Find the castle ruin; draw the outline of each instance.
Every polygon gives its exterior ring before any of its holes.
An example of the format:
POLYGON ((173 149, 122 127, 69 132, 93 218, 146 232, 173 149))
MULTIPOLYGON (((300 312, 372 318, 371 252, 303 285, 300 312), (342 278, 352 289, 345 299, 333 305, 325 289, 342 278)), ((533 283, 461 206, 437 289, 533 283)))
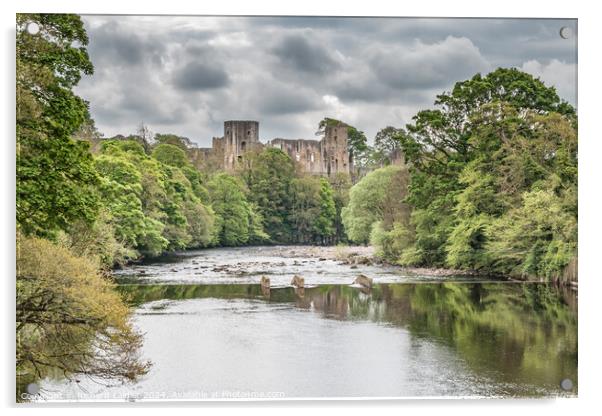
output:
POLYGON ((199 148, 197 158, 206 166, 212 159, 214 168, 232 171, 244 160, 245 153, 253 149, 261 149, 265 147, 271 147, 280 149, 288 154, 295 163, 306 173, 318 175, 333 176, 338 173, 345 173, 349 174, 352 170, 348 147, 348 138, 347 125, 341 123, 335 126, 327 126, 321 140, 275 138, 264 144, 259 141, 259 122, 244 120, 232 120, 224 122, 224 137, 213 137, 212 148, 199 148))

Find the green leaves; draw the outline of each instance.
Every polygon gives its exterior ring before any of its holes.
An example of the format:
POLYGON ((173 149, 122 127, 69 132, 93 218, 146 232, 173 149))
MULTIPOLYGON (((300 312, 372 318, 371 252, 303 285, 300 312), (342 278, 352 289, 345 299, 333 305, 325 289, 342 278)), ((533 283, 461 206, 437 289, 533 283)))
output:
POLYGON ((174 145, 170 144, 160 144, 154 148, 152 152, 152 157, 163 163, 167 165, 176 167, 181 168, 186 166, 190 164, 187 158, 185 151, 178 147, 174 145))
POLYGON ((542 235, 535 226, 523 225, 523 229, 514 228, 525 219, 514 216, 538 216, 544 213, 534 206, 526 207, 531 197, 524 197, 538 190, 552 191, 561 198, 544 208, 562 207, 557 219, 570 228, 570 216, 576 220, 577 144, 575 110, 559 98, 554 88, 545 86, 540 80, 518 70, 501 68, 485 76, 478 74, 468 80, 456 83, 452 91, 439 95, 435 103, 439 108, 419 112, 408 127, 408 134, 399 136, 403 152, 411 167, 411 180, 406 201, 413 207, 412 222, 416 232, 414 246, 401 256, 419 264, 474 269, 485 269, 501 273, 558 276, 571 257, 567 253, 576 246, 576 235, 542 235))
POLYGON ((211 244, 215 217, 213 210, 203 202, 202 198, 208 201, 208 194, 201 182, 201 174, 191 166, 182 150, 175 146, 163 144, 156 147, 164 146, 151 157, 146 154, 142 145, 135 140, 103 140, 101 147, 101 152, 95 159, 96 168, 103 179, 103 185, 100 189, 103 202, 110 213, 117 238, 125 243, 128 248, 135 249, 143 255, 157 256, 167 250, 184 249, 190 247, 202 247, 211 244), (157 160, 155 156, 170 163, 166 164, 157 160))
POLYGON ((254 210, 255 207, 248 202, 245 189, 242 181, 238 178, 224 173, 220 173, 212 177, 208 184, 209 193, 211 198, 211 205, 216 215, 215 231, 218 239, 215 244, 226 246, 232 246, 243 245, 249 242, 249 240, 256 241, 261 240, 265 237, 261 223, 261 219, 254 210))
MULTIPOLYGON (((351 188, 349 203, 342 211, 342 218, 346 233, 350 240, 364 244, 372 240, 372 242, 386 251, 390 240, 385 238, 383 234, 391 231, 397 226, 396 234, 403 227, 408 227, 410 213, 409 208, 403 201, 406 195, 408 182, 408 172, 406 168, 401 166, 387 166, 387 167, 375 170, 367 175, 359 182, 351 188)), ((400 252, 396 252, 395 256, 399 256, 400 252)))
POLYGON ((249 200, 257 206, 259 214, 264 218, 264 228, 274 242, 285 243, 291 241, 292 231, 288 215, 291 208, 291 183, 295 174, 293 161, 286 153, 279 149, 273 148, 267 148, 256 154, 249 154, 247 163, 240 174, 249 189, 249 200))
POLYGON ((17 142, 17 222, 20 229, 26 235, 32 234, 54 238, 59 230, 67 230, 72 222, 83 219, 91 224, 97 214, 99 205, 95 190, 98 181, 87 144, 74 141, 70 136, 84 121, 88 115, 87 104, 71 91, 83 74, 91 74, 93 70, 85 49, 87 38, 80 17, 73 15, 18 14, 17 18, 16 63, 17 118, 16 122, 17 142), (34 37, 25 31, 25 24, 30 21, 39 23, 42 31, 34 37))
POLYGON ((306 243, 318 243, 323 244, 329 242, 335 233, 336 209, 333 190, 329 182, 324 178, 312 176, 307 176, 294 179, 291 185, 292 205, 289 216, 289 220, 293 230, 291 237, 291 242, 306 243))

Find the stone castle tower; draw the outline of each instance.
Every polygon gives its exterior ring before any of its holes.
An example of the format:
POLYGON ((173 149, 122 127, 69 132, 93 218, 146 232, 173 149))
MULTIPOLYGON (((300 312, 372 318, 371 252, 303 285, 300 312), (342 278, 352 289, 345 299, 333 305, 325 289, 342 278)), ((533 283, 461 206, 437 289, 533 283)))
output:
POLYGON ((325 128, 324 136, 321 140, 291 139, 275 138, 264 145, 259 140, 259 125, 258 121, 242 120, 224 121, 224 137, 213 137, 212 148, 199 148, 196 153, 199 165, 210 166, 232 172, 243 159, 245 152, 265 146, 278 148, 286 152, 302 171, 311 174, 333 176, 338 173, 351 173, 353 168, 348 151, 348 126, 343 123, 325 128))
POLYGON ((228 170, 233 170, 237 163, 242 157, 245 152, 250 149, 259 144, 259 123, 256 121, 249 121, 232 120, 224 122, 223 150, 224 156, 224 168, 228 170))
POLYGON ((350 171, 350 163, 348 149, 348 127, 344 123, 336 126, 327 126, 325 129, 325 135, 321 142, 322 153, 322 160, 324 168, 324 172, 329 176, 340 172, 349 173, 350 171))

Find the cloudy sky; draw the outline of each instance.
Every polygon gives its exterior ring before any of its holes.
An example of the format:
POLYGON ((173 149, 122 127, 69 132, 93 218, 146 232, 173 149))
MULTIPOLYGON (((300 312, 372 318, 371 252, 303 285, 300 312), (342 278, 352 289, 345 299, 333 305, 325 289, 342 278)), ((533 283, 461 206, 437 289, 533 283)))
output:
POLYGON ((267 17, 101 16, 83 16, 90 39, 89 52, 95 68, 94 75, 83 79, 77 89, 78 94, 90 102, 91 112, 99 130, 107 136, 133 133, 142 120, 153 132, 182 134, 202 146, 210 145, 211 137, 223 135, 223 120, 251 119, 260 121, 260 140, 265 141, 275 137, 294 138, 313 138, 318 122, 325 116, 341 119, 365 132, 371 141, 378 129, 389 125, 403 127, 418 110, 431 107, 437 93, 451 89, 455 81, 467 79, 479 71, 484 74, 498 67, 518 67, 555 86, 561 97, 576 105, 577 40, 574 35, 568 40, 558 35, 561 27, 577 29, 575 20, 456 19, 267 17))

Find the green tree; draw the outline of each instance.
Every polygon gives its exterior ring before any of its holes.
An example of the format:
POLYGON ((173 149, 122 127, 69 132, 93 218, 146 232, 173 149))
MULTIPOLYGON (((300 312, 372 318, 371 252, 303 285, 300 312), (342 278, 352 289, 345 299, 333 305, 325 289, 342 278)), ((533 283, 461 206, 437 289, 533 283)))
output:
POLYGON ((189 138, 172 134, 161 134, 157 133, 154 137, 155 142, 159 144, 167 144, 176 146, 185 151, 194 146, 193 142, 189 138))
POLYGON ((274 242, 290 242, 292 231, 289 221, 289 214, 291 207, 291 183, 295 175, 294 164, 291 158, 282 150, 274 148, 267 148, 257 153, 251 153, 247 155, 247 162, 243 168, 241 175, 249 190, 249 200, 257 206, 258 212, 262 217, 264 222, 264 229, 274 242))
POLYGON ((464 189, 458 194, 455 212, 455 225, 449 239, 447 263, 455 267, 474 268, 488 267, 503 273, 558 277, 576 254, 577 182, 577 136, 572 118, 555 112, 543 113, 530 110, 518 110, 511 106, 491 104, 473 115, 474 130, 469 143, 474 148, 475 156, 466 166, 459 177, 464 189), (538 218, 547 219, 547 232, 543 232, 534 223, 538 218), (543 255, 558 251, 551 259, 543 255), (527 215, 528 219, 518 220, 517 215, 527 215))
POLYGON ((211 198, 211 205, 216 215, 216 230, 219 245, 230 246, 244 245, 248 242, 250 237, 251 209, 246 197, 243 184, 238 178, 224 173, 220 173, 211 178, 208 185, 211 198))
POLYGON ((390 126, 388 126, 378 131, 375 136, 374 145, 374 149, 372 155, 373 162, 380 166, 380 167, 388 165, 396 161, 401 160, 402 156, 401 148, 402 146, 402 141, 401 136, 406 134, 404 129, 400 129, 390 126))
MULTIPOLYGON (((413 119, 413 123, 407 126, 408 134, 401 136, 403 154, 411 165, 411 180, 407 201, 413 208, 412 221, 416 231, 416 236, 412 259, 413 263, 440 266, 446 263, 448 240, 456 225, 455 214, 457 197, 468 184, 461 181, 461 173, 468 164, 479 155, 471 141, 475 128, 482 125, 473 116, 490 104, 498 103, 520 110, 529 110, 538 113, 556 112, 574 120, 574 109, 557 95, 555 89, 544 85, 540 80, 518 70, 500 68, 484 77, 478 74, 469 80, 458 82, 451 92, 439 95, 435 102, 437 109, 420 111, 413 119)), ((464 236, 465 241, 478 241, 481 228, 476 221, 462 232, 458 229, 457 237, 464 236)))
POLYGON ((169 241, 162 236, 164 225, 158 220, 147 216, 143 210, 143 205, 141 199, 143 189, 141 183, 141 174, 135 164, 127 160, 127 152, 120 155, 112 154, 100 154, 95 161, 96 168, 102 179, 99 189, 102 200, 108 209, 117 240, 123 242, 127 247, 153 255, 161 254, 163 250, 167 248, 169 241))
POLYGON ((89 119, 87 103, 73 93, 72 88, 77 85, 82 75, 92 74, 93 68, 86 50, 88 38, 79 16, 63 14, 17 14, 16 52, 16 124, 17 146, 16 168, 17 178, 16 201, 17 223, 22 233, 54 237, 59 230, 66 230, 73 221, 82 219, 92 224, 98 212, 98 202, 95 191, 98 179, 93 166, 88 143, 70 138, 85 121, 89 119), (40 31, 36 36, 27 32, 26 26, 29 22, 39 24, 40 31))
POLYGON ((160 144, 154 148, 152 152, 152 157, 156 159, 162 163, 167 165, 175 167, 180 168, 190 165, 185 151, 179 147, 171 144, 160 144))
POLYGON ((400 166, 388 166, 369 173, 351 188, 349 195, 349 204, 342 211, 342 218, 346 233, 350 240, 364 244, 369 242, 373 228, 376 224, 387 232, 393 229, 395 225, 408 227, 410 211, 408 205, 402 202, 406 195, 409 178, 407 168, 400 166))
POLYGON ((320 178, 320 190, 319 195, 320 207, 319 214, 314 223, 314 234, 320 239, 322 243, 330 242, 332 237, 336 234, 336 214, 337 216, 336 204, 334 198, 334 190, 326 178, 320 178))
POLYGON ((335 221, 334 225, 335 229, 335 242, 345 241, 347 239, 341 215, 344 207, 348 205, 349 201, 349 191, 351 187, 351 178, 349 174, 343 173, 338 173, 330 178, 331 184, 333 191, 333 198, 335 205, 335 221))
POLYGON ((291 188, 292 200, 292 205, 290 213, 290 222, 293 228, 292 241, 303 243, 327 243, 335 233, 335 225, 336 209, 331 186, 326 179, 312 176, 305 176, 293 180, 291 188))

